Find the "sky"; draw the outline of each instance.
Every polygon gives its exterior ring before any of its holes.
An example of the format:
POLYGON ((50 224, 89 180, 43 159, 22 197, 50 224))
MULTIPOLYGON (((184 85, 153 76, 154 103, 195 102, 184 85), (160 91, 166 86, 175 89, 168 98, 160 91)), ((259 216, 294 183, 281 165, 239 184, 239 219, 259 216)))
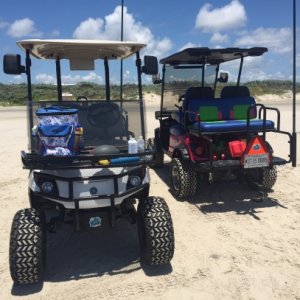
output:
MULTIPOLYGON (((188 47, 204 47, 215 48, 238 47, 244 48, 258 46, 268 48, 268 53, 260 57, 246 59, 242 81, 275 79, 292 80, 292 23, 292 0, 214 0, 162 1, 154 0, 150 1, 124 0, 124 40, 143 42, 148 45, 143 54, 156 55, 159 59, 188 47)), ((0 19, 0 55, 8 54, 21 54, 24 62, 24 55, 15 42, 24 39, 73 39, 93 39, 120 40, 121 14, 121 1, 93 0, 84 1, 54 0, 50 1, 30 0, 24 1, 10 0, 1 2, 0 19)), ((43 62, 34 59, 32 69, 32 79, 34 83, 55 83, 55 67, 53 63, 43 62)), ((72 84, 82 81, 103 82, 103 71, 73 72, 69 71, 68 66, 63 64, 63 75, 62 80, 64 84, 72 84)), ((300 22, 300 1, 297 1, 297 81, 300 81, 300 22)), ((6 75, 0 71, 0 83, 20 83, 26 80, 25 75, 19 76, 6 75)), ((124 67, 124 81, 130 82, 136 78, 132 68, 127 63, 124 67)), ((118 69, 113 69, 112 76, 116 83, 119 79, 118 69)), ((234 77, 234 66, 228 65, 228 73, 234 77)))

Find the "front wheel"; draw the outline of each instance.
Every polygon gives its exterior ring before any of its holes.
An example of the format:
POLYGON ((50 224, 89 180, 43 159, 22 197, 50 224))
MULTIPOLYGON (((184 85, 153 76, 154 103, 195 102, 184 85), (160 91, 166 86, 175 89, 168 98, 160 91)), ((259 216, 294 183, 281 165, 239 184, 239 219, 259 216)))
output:
POLYGON ((179 199, 196 195, 199 189, 199 185, 198 178, 197 174, 190 163, 190 162, 182 158, 173 158, 171 162, 170 172, 171 180, 171 192, 179 199))
POLYGON ((10 271, 13 281, 17 284, 30 284, 39 282, 42 278, 45 264, 46 246, 46 238, 45 217, 43 212, 33 208, 24 209, 17 212, 14 217, 11 229, 9 255, 10 271))
POLYGON ((170 262, 174 254, 174 234, 173 225, 169 209, 164 199, 157 197, 148 197, 143 199, 139 203, 137 213, 137 224, 142 260, 147 264, 153 266, 163 265, 170 262))

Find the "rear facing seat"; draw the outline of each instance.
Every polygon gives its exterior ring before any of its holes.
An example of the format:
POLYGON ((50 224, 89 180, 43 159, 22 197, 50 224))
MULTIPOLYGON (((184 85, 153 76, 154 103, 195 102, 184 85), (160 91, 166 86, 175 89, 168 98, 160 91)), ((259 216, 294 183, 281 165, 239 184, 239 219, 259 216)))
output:
MULTIPOLYGON (((243 86, 228 86, 223 88, 220 98, 213 98, 213 91, 209 92, 207 86, 202 94, 210 97, 195 98, 191 97, 184 100, 183 107, 183 114, 186 119, 186 123, 189 128, 197 129, 204 133, 235 132, 243 132, 247 130, 247 111, 249 106, 255 104, 254 98, 250 97, 250 93, 247 87, 243 86)), ((250 111, 250 122, 249 131, 263 131, 264 122, 260 119, 257 119, 257 114, 256 107, 253 107, 250 111)), ((273 121, 266 120, 265 127, 266 130, 273 130, 275 126, 273 121)), ((191 94, 189 88, 185 94, 191 94)))

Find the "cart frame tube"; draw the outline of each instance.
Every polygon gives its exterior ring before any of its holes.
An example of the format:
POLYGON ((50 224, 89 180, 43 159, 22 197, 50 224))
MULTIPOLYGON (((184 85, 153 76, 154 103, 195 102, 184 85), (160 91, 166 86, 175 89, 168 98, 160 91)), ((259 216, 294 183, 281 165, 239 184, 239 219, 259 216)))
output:
POLYGON ((26 49, 26 59, 25 61, 26 65, 27 85, 28 100, 27 107, 27 118, 29 121, 28 127, 27 130, 29 139, 29 143, 28 147, 32 152, 32 148, 33 142, 32 135, 31 131, 33 127, 33 116, 32 97, 32 92, 31 73, 31 65, 30 50, 28 49, 26 49))
POLYGON ((292 123, 293 121, 292 143, 292 158, 291 156, 292 162, 292 166, 296 168, 297 162, 297 143, 296 122, 296 0, 293 0, 293 119, 292 123))

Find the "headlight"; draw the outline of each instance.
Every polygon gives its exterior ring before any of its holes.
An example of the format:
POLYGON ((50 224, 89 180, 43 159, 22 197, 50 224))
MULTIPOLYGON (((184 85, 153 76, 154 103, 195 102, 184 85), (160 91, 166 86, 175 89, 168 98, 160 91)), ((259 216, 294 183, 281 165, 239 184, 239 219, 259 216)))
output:
POLYGON ((131 176, 130 175, 129 181, 131 186, 136 187, 140 185, 141 183, 141 178, 139 176, 135 175, 131 176))
POLYGON ((54 187, 53 183, 49 181, 46 181, 42 183, 41 187, 43 192, 48 194, 53 192, 54 187))

